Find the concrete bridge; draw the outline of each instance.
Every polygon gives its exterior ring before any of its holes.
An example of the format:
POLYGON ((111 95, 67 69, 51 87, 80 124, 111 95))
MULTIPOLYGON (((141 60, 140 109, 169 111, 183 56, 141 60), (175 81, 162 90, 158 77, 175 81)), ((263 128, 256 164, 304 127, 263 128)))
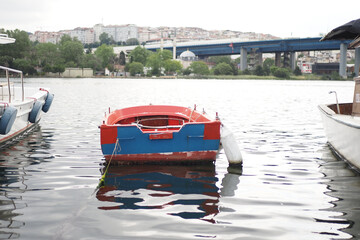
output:
MULTIPOLYGON (((262 63, 262 53, 275 53, 275 62, 278 67, 280 64, 282 54, 288 61, 288 66, 295 70, 296 65, 295 52, 331 50, 340 50, 340 60, 339 73, 342 77, 346 77, 346 63, 347 47, 351 40, 336 40, 319 42, 320 38, 316 38, 279 39, 275 40, 249 41, 244 41, 240 39, 210 40, 206 41, 186 42, 174 43, 174 42, 152 45, 144 45, 148 50, 155 51, 161 48, 173 51, 174 57, 178 57, 183 51, 190 50, 201 59, 209 56, 226 55, 231 55, 240 54, 240 70, 244 70, 248 68, 247 57, 249 53, 256 57, 255 62, 262 63)), ((356 76, 359 76, 360 52, 360 48, 355 49, 355 66, 356 76)), ((117 52, 121 49, 113 49, 117 52)))

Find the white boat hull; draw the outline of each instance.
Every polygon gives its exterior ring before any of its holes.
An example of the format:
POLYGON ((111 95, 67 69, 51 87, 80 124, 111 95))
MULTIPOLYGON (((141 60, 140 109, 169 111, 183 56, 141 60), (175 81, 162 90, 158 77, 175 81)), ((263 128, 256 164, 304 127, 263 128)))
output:
POLYGON ((327 136, 328 142, 335 151, 335 153, 355 167, 360 169, 360 117, 352 116, 351 115, 337 114, 331 109, 326 105, 320 105, 319 107, 321 115, 326 136, 327 136))
POLYGON ((17 110, 16 118, 13 124, 9 133, 4 135, 0 134, 0 147, 6 145, 10 142, 14 140, 15 138, 19 137, 30 130, 36 125, 37 125, 39 121, 32 123, 29 120, 29 115, 33 108, 34 102, 38 101, 44 104, 46 98, 48 93, 46 91, 36 90, 34 88, 30 95, 26 96, 24 101, 15 99, 9 104, 8 101, 0 102, 0 113, 3 114, 4 110, 7 106, 11 106, 16 108, 17 110))

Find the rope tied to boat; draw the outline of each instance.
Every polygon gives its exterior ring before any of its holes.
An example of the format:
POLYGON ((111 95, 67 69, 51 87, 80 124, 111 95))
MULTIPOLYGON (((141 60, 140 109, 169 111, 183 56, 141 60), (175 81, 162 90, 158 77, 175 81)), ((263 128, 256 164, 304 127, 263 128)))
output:
POLYGON ((103 175, 102 176, 97 187, 97 189, 103 186, 104 186, 105 182, 105 178, 108 171, 109 166, 111 165, 111 160, 112 162, 113 157, 119 149, 119 151, 121 151, 121 147, 119 143, 119 139, 117 137, 115 144, 114 149, 111 156, 106 168, 103 175))

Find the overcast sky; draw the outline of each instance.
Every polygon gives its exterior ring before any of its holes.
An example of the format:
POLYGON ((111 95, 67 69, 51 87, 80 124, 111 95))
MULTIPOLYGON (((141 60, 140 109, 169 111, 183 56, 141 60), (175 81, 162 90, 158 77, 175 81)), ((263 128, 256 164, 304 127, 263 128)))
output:
POLYGON ((95 0, 0 0, 0 27, 9 30, 18 29, 33 32, 37 30, 46 31, 55 31, 73 29, 77 27, 92 27, 98 23, 110 25, 134 24, 138 26, 144 26, 157 27, 161 26, 178 27, 199 27, 208 30, 230 30, 248 32, 265 33, 280 37, 317 37, 322 33, 326 33, 336 27, 352 20, 360 18, 360 0, 347 0, 343 1, 325 0, 302 0, 298 1, 286 0, 202 0, 95 0))

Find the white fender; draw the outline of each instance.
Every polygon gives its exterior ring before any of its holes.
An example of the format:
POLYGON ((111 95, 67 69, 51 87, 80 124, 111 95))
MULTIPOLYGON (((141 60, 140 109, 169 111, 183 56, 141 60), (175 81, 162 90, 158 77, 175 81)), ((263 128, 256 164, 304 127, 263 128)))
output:
POLYGON ((240 149, 236 141, 234 134, 228 129, 223 125, 222 124, 221 131, 221 143, 224 149, 226 157, 227 157, 229 164, 242 164, 242 157, 240 149))

